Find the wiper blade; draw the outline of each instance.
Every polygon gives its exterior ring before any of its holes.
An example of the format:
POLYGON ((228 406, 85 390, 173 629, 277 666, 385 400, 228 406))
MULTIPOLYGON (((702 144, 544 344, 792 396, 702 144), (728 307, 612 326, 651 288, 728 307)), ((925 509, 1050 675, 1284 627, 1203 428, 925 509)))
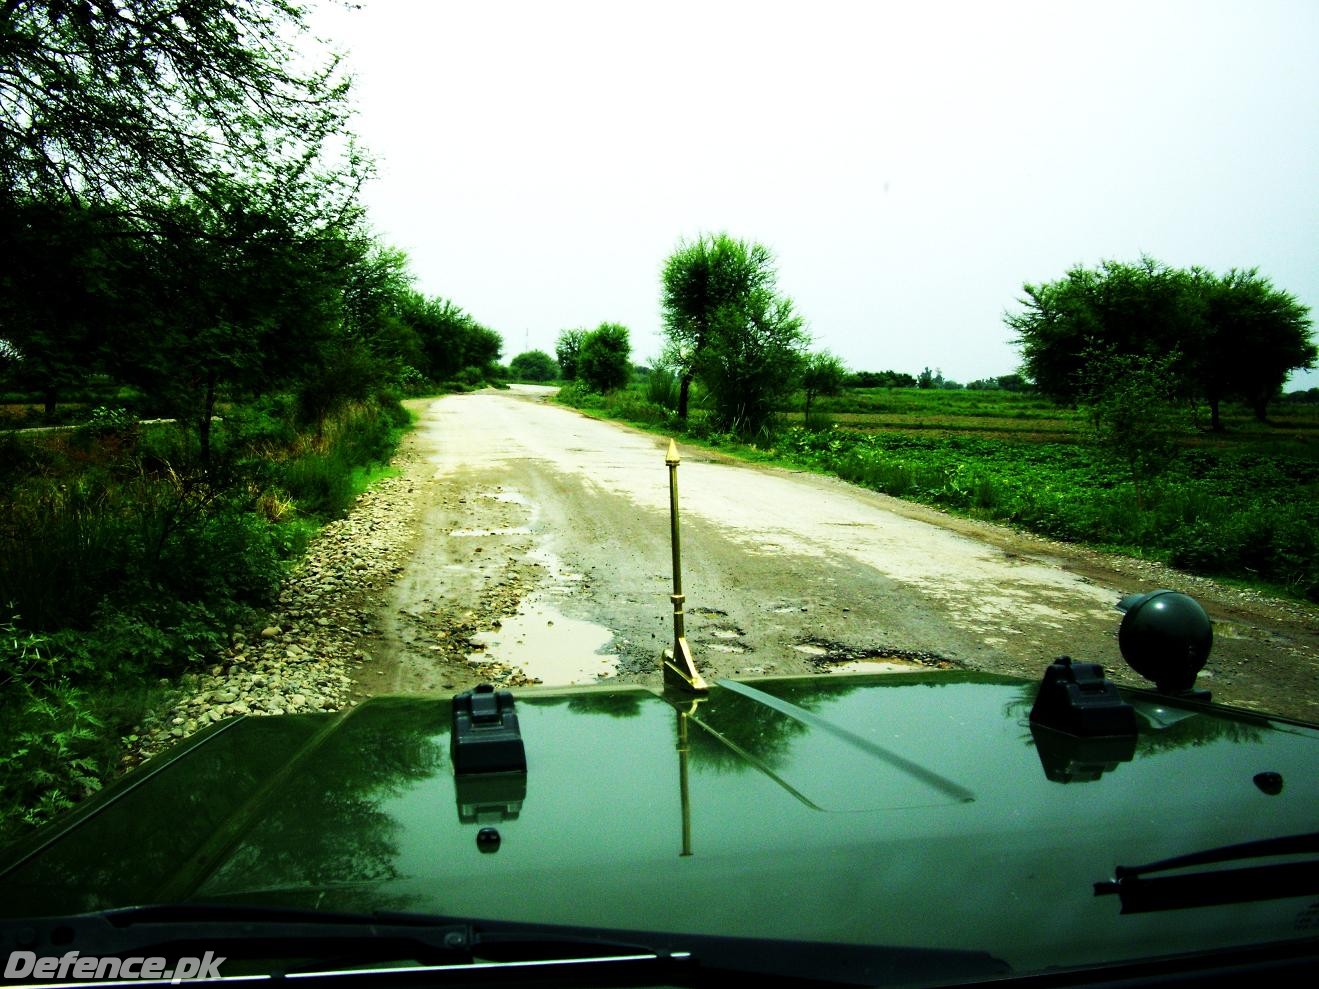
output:
POLYGON ((1267 900, 1309 895, 1319 892, 1319 861, 1255 866, 1238 869, 1205 871, 1175 876, 1148 878, 1151 874, 1196 866, 1269 857, 1319 854, 1319 831, 1218 847, 1136 866, 1116 866, 1113 879, 1093 884, 1095 896, 1118 895, 1124 914, 1267 900))

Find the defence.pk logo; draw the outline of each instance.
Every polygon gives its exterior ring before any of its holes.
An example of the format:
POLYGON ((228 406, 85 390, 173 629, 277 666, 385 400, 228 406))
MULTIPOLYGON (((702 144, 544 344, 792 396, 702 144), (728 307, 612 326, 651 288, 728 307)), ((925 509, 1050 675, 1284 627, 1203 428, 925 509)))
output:
POLYGON ((110 957, 82 956, 76 949, 59 956, 38 956, 34 952, 18 950, 11 952, 4 970, 4 979, 51 979, 142 980, 169 981, 176 984, 186 980, 203 979, 220 979, 219 966, 227 959, 208 950, 203 957, 181 957, 172 968, 165 957, 110 957))

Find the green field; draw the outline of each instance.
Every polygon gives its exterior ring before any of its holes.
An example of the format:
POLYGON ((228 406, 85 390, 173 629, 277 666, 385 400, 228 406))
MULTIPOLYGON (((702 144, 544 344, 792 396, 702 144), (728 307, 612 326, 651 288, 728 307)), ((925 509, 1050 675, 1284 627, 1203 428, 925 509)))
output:
POLYGON ((1086 414, 1022 393, 904 389, 849 390, 841 396, 816 401, 810 429, 803 427, 800 407, 783 411, 775 434, 751 445, 712 431, 698 410, 684 428, 653 389, 641 384, 609 396, 591 396, 565 388, 564 401, 608 416, 713 445, 740 456, 831 473, 868 488, 975 517, 1006 522, 1049 537, 1166 562, 1191 571, 1240 581, 1319 601, 1319 405, 1282 403, 1274 405, 1269 423, 1257 423, 1245 408, 1225 409, 1226 433, 1216 434, 1192 425, 1174 435, 1175 451, 1155 476, 1138 478, 1094 443, 1086 414))

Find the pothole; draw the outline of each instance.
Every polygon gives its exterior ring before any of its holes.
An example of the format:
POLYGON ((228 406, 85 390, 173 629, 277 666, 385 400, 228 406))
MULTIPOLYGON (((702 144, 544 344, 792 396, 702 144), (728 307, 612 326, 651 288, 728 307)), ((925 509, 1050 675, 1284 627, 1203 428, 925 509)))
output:
POLYGON ((613 632, 601 625, 567 617, 546 602, 528 598, 517 613, 502 620, 499 628, 479 633, 471 637, 472 645, 482 647, 480 654, 469 658, 483 662, 494 661, 521 669, 527 677, 547 685, 571 685, 590 684, 617 673, 619 656, 615 653, 601 652, 614 640, 613 632))
POLYGON ((841 672, 878 673, 919 672, 934 669, 955 669, 960 665, 933 652, 886 647, 860 648, 830 640, 815 638, 799 640, 792 648, 807 656, 818 672, 827 673, 841 672))

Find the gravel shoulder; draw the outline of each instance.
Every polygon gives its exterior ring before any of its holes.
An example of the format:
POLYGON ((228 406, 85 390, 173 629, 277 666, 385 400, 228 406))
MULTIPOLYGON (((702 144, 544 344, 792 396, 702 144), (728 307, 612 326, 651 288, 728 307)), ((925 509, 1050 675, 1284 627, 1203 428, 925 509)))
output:
MULTIPOLYGON (((658 685, 658 657, 671 636, 667 471, 661 438, 544 403, 545 391, 529 388, 413 401, 420 420, 394 460, 399 474, 376 483, 345 518, 324 528, 281 591, 278 606, 253 628, 235 629, 228 654, 204 674, 185 676, 180 699, 124 758, 130 764, 225 716, 344 710, 377 693, 450 693, 482 682, 521 687, 615 680, 658 685)), ((1115 601, 1123 594, 1169 586, 1196 595, 1215 621, 1215 650, 1200 680, 1220 702, 1319 721, 1319 609, 1191 576, 1157 564, 1078 548, 883 496, 817 475, 738 463, 707 451, 684 449, 680 477, 689 641, 706 676, 961 667, 1035 678, 1056 654, 1102 662, 1118 682, 1139 683, 1117 654, 1115 601)))

